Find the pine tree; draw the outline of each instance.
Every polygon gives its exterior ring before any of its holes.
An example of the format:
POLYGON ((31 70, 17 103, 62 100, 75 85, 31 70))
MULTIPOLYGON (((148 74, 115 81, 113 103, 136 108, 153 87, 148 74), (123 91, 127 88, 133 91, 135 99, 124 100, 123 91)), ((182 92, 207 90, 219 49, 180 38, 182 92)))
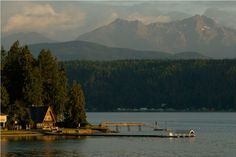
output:
POLYGON ((9 96, 7 91, 5 87, 1 84, 1 102, 0 100, 1 108, 1 112, 3 113, 7 113, 9 106, 8 107, 9 103, 9 96))
POLYGON ((79 124, 83 125, 87 124, 85 109, 85 99, 83 91, 80 85, 75 81, 73 81, 73 84, 71 88, 69 96, 69 100, 67 110, 68 108, 67 115, 67 121, 71 123, 70 126, 73 127, 78 127, 79 124))
POLYGON ((54 87, 56 80, 58 77, 57 69, 58 69, 57 63, 55 59, 51 54, 49 50, 45 50, 43 49, 40 53, 38 58, 38 62, 40 73, 42 77, 43 91, 43 103, 47 105, 49 104, 54 105, 55 103, 54 94, 55 96, 55 91, 54 87))
POLYGON ((5 63, 6 59, 6 52, 4 48, 2 46, 1 49, 1 73, 4 68, 5 63))
POLYGON ((32 104, 37 105, 42 105, 42 100, 41 96, 42 92, 42 84, 40 75, 39 70, 35 65, 36 62, 27 46, 26 46, 22 49, 19 59, 20 57, 20 67, 22 70, 22 74, 24 79, 24 83, 22 88, 23 96, 23 100, 26 105, 27 103, 27 106, 31 106, 32 104))
POLYGON ((65 104, 67 100, 67 81, 66 76, 64 70, 60 70, 56 58, 54 58, 49 50, 42 50, 38 58, 38 62, 43 86, 43 93, 42 97, 43 99, 43 103, 46 105, 52 105, 59 121, 61 116, 64 111, 65 104))
POLYGON ((66 74, 64 68, 61 67, 59 71, 58 70, 58 75, 59 75, 58 79, 56 83, 58 83, 54 86, 55 90, 55 102, 54 109, 56 110, 57 114, 57 119, 60 121, 64 120, 63 119, 63 115, 65 108, 65 106, 68 100, 67 89, 68 88, 67 83, 67 79, 66 74))
POLYGON ((26 102, 28 102, 28 104, 36 106, 41 106, 43 105, 42 96, 43 90, 41 77, 39 68, 38 67, 34 67, 32 70, 32 71, 28 78, 28 82, 29 83, 25 84, 24 91, 24 97, 26 102))
POLYGON ((2 80, 9 94, 10 98, 10 103, 14 103, 16 99, 20 100, 23 96, 22 91, 22 89, 24 82, 23 72, 21 67, 20 64, 20 56, 22 49, 19 44, 19 41, 16 41, 11 47, 6 58, 6 59, 3 71, 3 76, 4 74, 3 80, 2 80))
POLYGON ((5 78, 3 70, 5 65, 6 59, 6 52, 2 46, 1 48, 1 102, 0 100, 1 108, 1 112, 6 113, 7 113, 8 106, 9 102, 9 95, 3 83, 5 79, 5 78))

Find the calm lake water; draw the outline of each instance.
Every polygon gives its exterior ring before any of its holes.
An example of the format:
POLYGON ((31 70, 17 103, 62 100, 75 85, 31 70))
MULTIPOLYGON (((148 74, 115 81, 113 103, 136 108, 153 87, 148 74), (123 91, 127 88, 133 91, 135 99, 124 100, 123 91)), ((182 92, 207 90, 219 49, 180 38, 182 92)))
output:
MULTIPOLYGON (((176 129, 194 129, 196 133, 196 137, 194 138, 177 139, 165 138, 153 138, 121 137, 85 137, 81 138, 77 137, 62 137, 50 136, 28 137, 13 137, 1 138, 1 157, 10 156, 16 157, 19 156, 28 156, 47 157, 56 156, 60 157, 65 156, 92 157, 144 157, 142 156, 151 157, 193 157, 236 157, 236 113, 160 113, 89 113, 87 114, 89 122, 97 124, 103 121, 107 121, 144 122, 153 125, 156 120, 160 126, 176 129)), ((142 133, 152 133, 154 132, 147 128, 142 128, 142 133)), ((137 127, 131 127, 131 132, 140 133, 137 127)), ((122 132, 127 132, 127 128, 120 128, 122 132)))

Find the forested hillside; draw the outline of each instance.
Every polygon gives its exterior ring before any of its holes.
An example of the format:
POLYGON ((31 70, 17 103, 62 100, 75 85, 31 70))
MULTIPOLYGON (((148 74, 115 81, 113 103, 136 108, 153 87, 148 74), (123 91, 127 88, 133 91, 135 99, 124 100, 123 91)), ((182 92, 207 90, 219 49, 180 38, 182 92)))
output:
POLYGON ((171 111, 175 110, 192 111, 223 111, 236 110, 236 59, 232 60, 184 60, 172 61, 168 60, 164 61, 152 60, 133 60, 101 62, 95 61, 73 61, 63 62, 68 76, 69 81, 74 80, 78 80, 82 85, 85 90, 85 95, 87 99, 87 108, 91 111, 114 111, 118 108, 133 109, 147 108, 151 109, 171 111))
POLYGON ((210 57, 205 56, 200 53, 194 52, 182 52, 175 54, 157 51, 139 50, 123 48, 108 47, 103 45, 101 45, 94 43, 82 41, 69 41, 67 42, 45 43, 41 43, 37 44, 29 45, 29 49, 32 51, 34 56, 38 56, 39 52, 43 49, 49 49, 51 50, 53 55, 57 57, 57 59, 62 61, 77 60, 83 60, 104 61, 114 60, 137 59, 190 59, 206 59, 210 57))

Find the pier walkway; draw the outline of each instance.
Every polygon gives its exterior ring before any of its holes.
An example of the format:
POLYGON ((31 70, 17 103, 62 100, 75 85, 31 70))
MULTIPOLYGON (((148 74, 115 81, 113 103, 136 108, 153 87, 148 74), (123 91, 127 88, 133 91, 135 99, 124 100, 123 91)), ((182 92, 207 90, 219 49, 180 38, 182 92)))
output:
POLYGON ((145 123, 137 122, 103 122, 99 125, 104 126, 108 126, 106 127, 111 126, 145 126, 145 123))
POLYGON ((54 135, 69 136, 92 136, 109 137, 145 137, 162 138, 188 138, 195 137, 195 135, 186 134, 172 135, 169 134, 163 135, 162 134, 158 135, 150 134, 152 135, 144 134, 127 134, 111 133, 101 133, 87 134, 71 133, 70 134, 64 133, 60 134, 47 132, 47 133, 44 134, 50 135, 54 135))

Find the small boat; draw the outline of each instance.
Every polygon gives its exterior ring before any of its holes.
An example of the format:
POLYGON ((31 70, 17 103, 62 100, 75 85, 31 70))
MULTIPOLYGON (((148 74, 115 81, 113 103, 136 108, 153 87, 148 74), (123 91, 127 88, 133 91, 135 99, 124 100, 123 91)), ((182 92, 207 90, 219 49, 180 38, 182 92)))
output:
POLYGON ((171 136, 176 137, 195 137, 196 136, 194 130, 190 129, 191 130, 180 130, 172 131, 168 132, 168 134, 171 138, 171 136))

